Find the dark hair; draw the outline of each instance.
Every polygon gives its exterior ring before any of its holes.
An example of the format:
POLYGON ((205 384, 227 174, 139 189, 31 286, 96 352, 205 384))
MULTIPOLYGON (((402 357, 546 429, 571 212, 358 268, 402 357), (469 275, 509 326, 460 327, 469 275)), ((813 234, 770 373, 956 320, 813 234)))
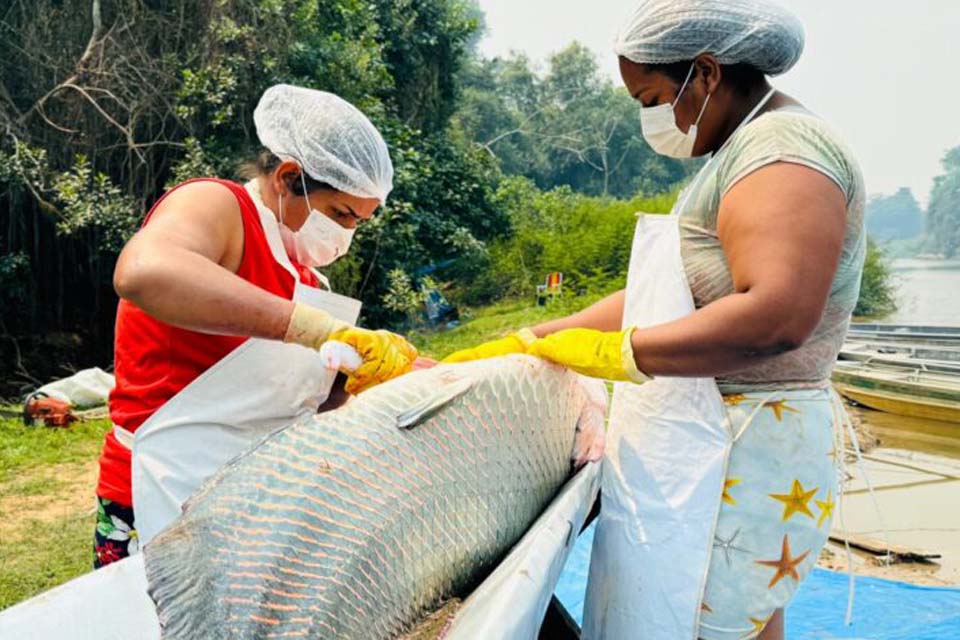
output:
MULTIPOLYGON (((237 174, 243 179, 250 180, 272 173, 281 163, 281 159, 268 149, 262 148, 252 160, 242 163, 238 168, 237 174)), ((303 195, 303 182, 306 183, 307 192, 312 193, 318 191, 337 191, 334 187, 327 183, 313 179, 307 172, 303 170, 304 182, 299 179, 292 180, 289 187, 295 195, 303 195)))
MULTIPOLYGON (((742 96, 747 96, 760 85, 765 82, 766 76, 761 70, 754 66, 746 63, 736 63, 738 64, 722 65, 723 80, 731 86, 735 92, 742 96)), ((645 65, 648 70, 663 73, 679 85, 683 83, 689 72, 693 61, 683 61, 674 63, 656 64, 649 64, 645 65)))

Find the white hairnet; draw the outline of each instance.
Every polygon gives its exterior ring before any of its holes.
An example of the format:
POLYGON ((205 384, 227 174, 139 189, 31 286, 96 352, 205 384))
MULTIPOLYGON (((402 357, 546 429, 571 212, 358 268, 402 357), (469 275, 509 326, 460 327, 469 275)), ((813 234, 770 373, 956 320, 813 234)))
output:
POLYGON ((692 60, 702 53, 714 54, 721 64, 747 63, 769 75, 778 75, 790 69, 798 59, 804 47, 804 29, 798 19, 783 8, 764 0, 644 0, 633 14, 617 39, 615 49, 617 54, 639 64, 661 64, 692 60))
POLYGON ((262 144, 277 156, 296 160, 311 178, 328 184, 340 191, 361 197, 378 198, 383 204, 392 188, 393 167, 387 146, 380 133, 365 115, 351 104, 334 94, 290 85, 280 84, 266 90, 253 113, 257 134, 262 144))

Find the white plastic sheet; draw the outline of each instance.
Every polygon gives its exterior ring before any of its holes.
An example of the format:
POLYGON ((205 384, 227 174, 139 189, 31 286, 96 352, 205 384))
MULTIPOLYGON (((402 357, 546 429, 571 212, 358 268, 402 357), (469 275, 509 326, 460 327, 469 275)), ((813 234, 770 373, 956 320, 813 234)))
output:
POLYGON ((159 624, 153 603, 146 591, 147 586, 142 553, 111 564, 104 568, 84 575, 0 613, 0 638, 31 640, 158 640, 160 636, 159 624))
POLYGON ((80 409, 102 406, 107 403, 109 393, 115 385, 115 377, 99 368, 89 368, 81 371, 67 378, 49 383, 41 387, 37 391, 57 399, 70 403, 73 408, 80 409))
MULTIPOLYGON (((599 465, 591 462, 572 479, 500 565, 465 601, 446 640, 534 640, 570 551, 596 497, 599 486, 599 465)), ((0 613, 0 638, 40 640, 159 640, 160 628, 154 605, 148 595, 142 553, 78 578, 0 613)))

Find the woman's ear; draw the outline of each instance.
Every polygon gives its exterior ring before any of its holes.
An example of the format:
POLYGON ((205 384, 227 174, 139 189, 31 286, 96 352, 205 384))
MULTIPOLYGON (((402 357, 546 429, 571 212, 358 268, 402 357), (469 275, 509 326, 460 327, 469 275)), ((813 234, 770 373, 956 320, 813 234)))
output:
POLYGON ((722 78, 722 66, 714 55, 709 53, 698 56, 695 61, 696 75, 702 77, 705 84, 706 91, 709 95, 715 93, 721 82, 722 78))
POLYGON ((299 178, 301 170, 299 166, 296 162, 289 160, 285 160, 280 163, 274 171, 272 179, 273 181, 273 186, 277 193, 285 197, 289 197, 294 193, 293 186, 299 178))

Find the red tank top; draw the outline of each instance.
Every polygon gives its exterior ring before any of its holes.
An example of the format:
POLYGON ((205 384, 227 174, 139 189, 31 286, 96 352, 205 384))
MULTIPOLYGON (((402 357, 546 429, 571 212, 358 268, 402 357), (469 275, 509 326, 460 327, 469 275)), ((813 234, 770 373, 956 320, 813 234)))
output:
MULTIPOLYGON (((115 331, 115 369, 116 385, 110 394, 109 405, 111 418, 114 424, 133 432, 161 406, 206 370, 244 342, 247 338, 206 334, 174 327, 152 317, 128 301, 122 299, 118 306, 115 331)), ((295 284, 293 278, 274 258, 269 248, 256 206, 243 186, 229 181, 202 178, 222 185, 231 190, 239 203, 244 233, 243 258, 236 275, 265 290, 292 300, 295 284)), ((131 506, 131 454, 110 431, 106 436, 100 462, 100 471, 97 493, 100 497, 131 506)), ((294 263, 300 274, 300 282, 316 287, 318 283, 312 272, 294 263)), ((145 226, 154 210, 174 190, 170 190, 154 204, 144 221, 145 226)))

